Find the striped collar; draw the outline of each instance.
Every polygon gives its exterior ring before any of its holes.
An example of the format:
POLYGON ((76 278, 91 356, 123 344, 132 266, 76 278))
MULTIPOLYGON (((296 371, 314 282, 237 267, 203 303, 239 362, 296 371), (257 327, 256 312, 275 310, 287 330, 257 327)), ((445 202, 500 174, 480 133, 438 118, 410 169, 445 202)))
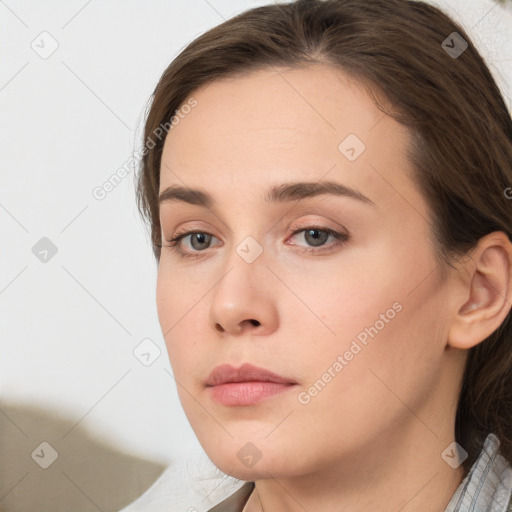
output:
POLYGON ((444 512, 507 512, 512 510, 511 494, 512 490, 512 466, 503 456, 498 453, 500 444, 498 437, 491 433, 487 436, 480 453, 467 475, 458 487, 444 512))

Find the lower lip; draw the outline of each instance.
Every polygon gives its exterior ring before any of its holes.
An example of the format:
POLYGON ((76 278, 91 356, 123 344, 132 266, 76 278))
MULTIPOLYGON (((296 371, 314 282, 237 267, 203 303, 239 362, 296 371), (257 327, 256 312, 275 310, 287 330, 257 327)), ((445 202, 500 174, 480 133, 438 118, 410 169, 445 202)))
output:
POLYGON ((271 382, 257 381, 250 382, 228 383, 214 386, 209 388, 212 398, 216 401, 224 405, 232 406, 253 405, 265 399, 283 392, 294 386, 293 384, 287 384, 271 382))

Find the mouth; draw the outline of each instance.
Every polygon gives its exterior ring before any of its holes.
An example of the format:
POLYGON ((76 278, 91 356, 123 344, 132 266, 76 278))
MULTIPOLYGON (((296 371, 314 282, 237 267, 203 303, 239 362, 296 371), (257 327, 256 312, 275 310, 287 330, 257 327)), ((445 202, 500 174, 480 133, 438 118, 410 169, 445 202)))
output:
POLYGON ((231 365, 225 364, 216 367, 210 374, 205 383, 207 389, 208 389, 212 399, 224 405, 233 406, 253 405, 290 389, 298 383, 286 377, 281 376, 268 370, 245 363, 240 368, 235 368, 231 365))

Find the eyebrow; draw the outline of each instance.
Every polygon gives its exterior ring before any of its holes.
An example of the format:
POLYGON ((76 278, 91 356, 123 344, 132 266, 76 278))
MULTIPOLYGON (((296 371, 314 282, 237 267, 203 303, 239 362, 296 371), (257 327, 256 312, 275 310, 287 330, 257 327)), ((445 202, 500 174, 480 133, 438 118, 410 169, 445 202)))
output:
MULTIPOLYGON (((316 181, 312 182, 299 182, 285 183, 271 186, 267 191, 264 197, 265 201, 269 203, 280 203, 295 200, 299 200, 326 194, 348 197, 372 205, 376 205, 373 201, 355 189, 334 181, 316 181)), ((215 203, 214 198, 208 193, 199 189, 194 189, 177 185, 172 185, 163 190, 159 196, 159 204, 179 201, 207 208, 211 208, 215 203)))

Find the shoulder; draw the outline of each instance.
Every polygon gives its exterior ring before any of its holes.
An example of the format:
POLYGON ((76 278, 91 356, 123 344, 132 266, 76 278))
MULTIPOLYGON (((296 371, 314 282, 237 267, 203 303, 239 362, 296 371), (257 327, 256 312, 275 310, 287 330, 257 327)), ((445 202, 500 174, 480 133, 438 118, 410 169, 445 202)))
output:
POLYGON ((188 511, 205 512, 238 489, 241 485, 247 483, 221 474, 213 467, 212 463, 201 454, 186 461, 178 462, 168 467, 152 485, 145 492, 118 512, 155 512, 188 511))
POLYGON ((254 482, 247 482, 234 493, 224 500, 209 510, 208 512, 242 512, 243 509, 250 495, 254 488, 254 482))

